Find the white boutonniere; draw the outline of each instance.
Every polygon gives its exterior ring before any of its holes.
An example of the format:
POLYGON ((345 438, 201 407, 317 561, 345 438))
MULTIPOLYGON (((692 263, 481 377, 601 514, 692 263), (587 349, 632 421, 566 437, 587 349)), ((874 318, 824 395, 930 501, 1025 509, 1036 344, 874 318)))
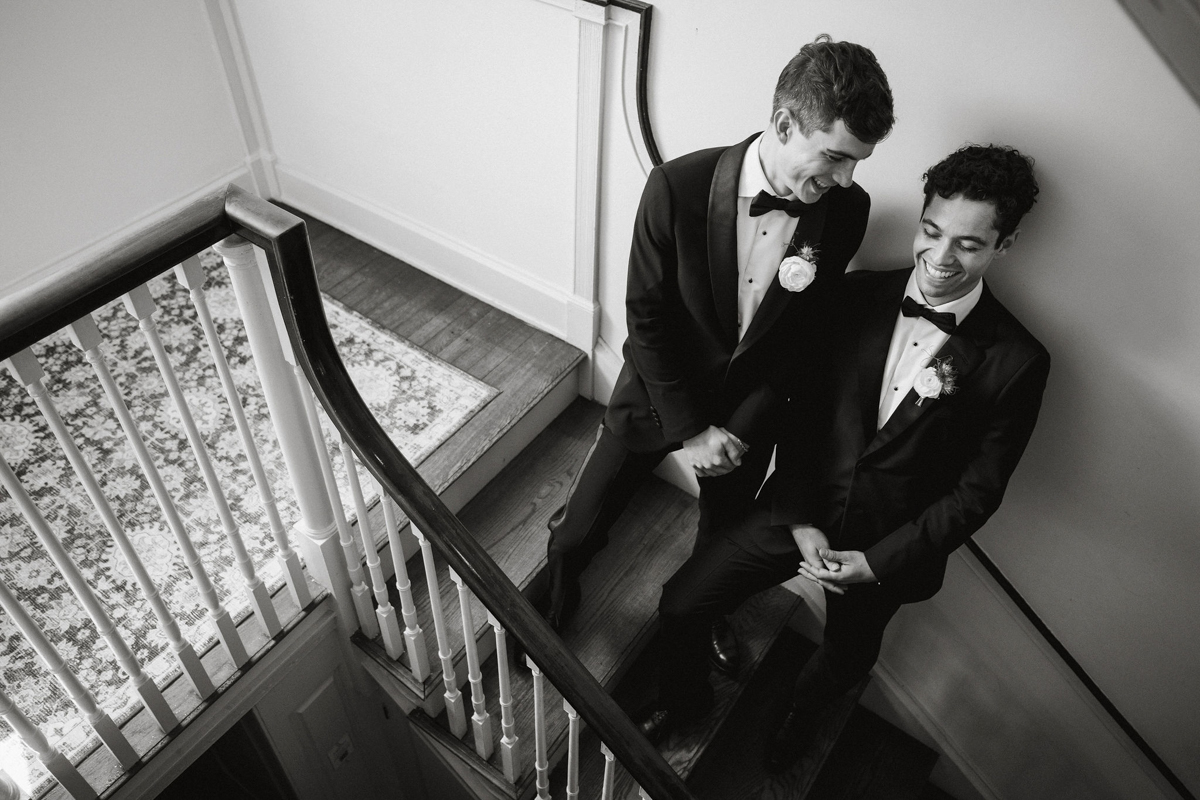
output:
POLYGON ((800 292, 809 286, 815 278, 817 267, 817 256, 815 248, 811 245, 805 244, 798 250, 796 255, 784 258, 780 265, 778 274, 780 283, 785 289, 791 292, 800 292))
POLYGON ((919 397, 917 405, 921 405, 925 399, 936 399, 942 396, 953 394, 957 389, 957 369, 950 363, 953 358, 949 356, 941 359, 933 358, 931 363, 919 372, 913 387, 919 397))

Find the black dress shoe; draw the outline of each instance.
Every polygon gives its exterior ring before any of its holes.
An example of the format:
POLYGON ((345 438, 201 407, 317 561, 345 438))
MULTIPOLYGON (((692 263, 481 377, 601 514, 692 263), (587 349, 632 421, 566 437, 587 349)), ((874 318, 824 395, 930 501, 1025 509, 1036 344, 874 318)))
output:
POLYGON ((798 758, 811 739, 815 732, 817 714, 810 710, 801 710, 793 705, 767 744, 764 755, 764 768, 771 773, 780 773, 788 769, 798 758))
POLYGON ((710 638, 709 661, 714 669, 736 680, 740 670, 740 649, 736 635, 729 623, 727 618, 723 616, 716 616, 713 621, 710 638))
POLYGON ((656 745, 668 735, 678 724, 678 716, 665 708, 654 708, 642 719, 638 720, 638 729, 647 740, 656 745))
MULTIPOLYGON (((558 608, 554 608, 551 600, 549 588, 544 585, 536 585, 532 583, 522 592, 555 633, 560 635, 571 621, 581 602, 581 590, 578 581, 572 581, 563 588, 563 601, 558 608)), ((521 640, 514 637, 511 649, 513 662, 524 667, 527 650, 521 640)))

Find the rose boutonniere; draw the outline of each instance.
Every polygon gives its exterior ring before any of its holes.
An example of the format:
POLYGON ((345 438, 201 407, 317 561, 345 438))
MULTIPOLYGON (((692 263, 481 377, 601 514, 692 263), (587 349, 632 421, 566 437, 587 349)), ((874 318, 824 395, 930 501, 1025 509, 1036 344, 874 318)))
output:
POLYGON ((936 399, 942 396, 953 394, 957 388, 957 370, 950 362, 953 357, 946 357, 941 359, 933 358, 931 363, 919 372, 913 387, 919 396, 916 404, 921 405, 925 399, 936 399))
POLYGON ((814 247, 806 243, 798 250, 796 255, 787 257, 781 262, 778 273, 780 284, 787 290, 791 292, 800 292, 809 286, 815 278, 817 255, 814 247))

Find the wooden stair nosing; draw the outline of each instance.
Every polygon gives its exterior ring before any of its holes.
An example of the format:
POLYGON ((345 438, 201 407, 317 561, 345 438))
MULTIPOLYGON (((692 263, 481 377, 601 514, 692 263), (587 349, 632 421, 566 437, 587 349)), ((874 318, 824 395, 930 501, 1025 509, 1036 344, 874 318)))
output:
MULTIPOLYGON (((689 554, 698 514, 694 500, 656 478, 632 500, 630 510, 612 529, 611 542, 584 576, 584 602, 575 622, 564 633, 564 637, 604 686, 612 687, 655 631, 659 586, 689 554), (647 527, 656 529, 654 536, 643 535, 647 527)), ((566 411, 461 512, 460 517, 519 586, 524 584, 544 565, 545 523, 560 504, 594 437, 603 409, 581 400, 566 411), (536 475, 533 464, 550 474, 530 489, 529 475, 536 475)), ((526 669, 514 665, 512 672, 514 704, 524 760, 531 765, 533 742, 531 711, 532 680, 526 669)), ((548 745, 552 758, 565 749, 567 725, 557 690, 547 687, 548 745)), ((492 659, 484 669, 489 708, 498 736, 499 718, 495 663, 492 659)), ((462 746, 460 755, 485 769, 472 747, 462 746)), ((532 786, 533 769, 526 768, 520 791, 532 786)))
MULTIPOLYGON (((670 736, 660 747, 660 753, 678 774, 686 780, 752 680, 768 654, 775 640, 801 602, 801 598, 781 587, 775 587, 747 600, 732 617, 731 621, 739 636, 745 662, 738 681, 714 672, 711 679, 715 692, 713 711, 702 721, 670 736)), ((651 649, 632 669, 628 681, 617 690, 618 701, 634 710, 653 697, 656 666, 649 661, 655 657, 651 649)), ((594 736, 581 737, 580 785, 600 786, 604 764, 594 736)), ((636 796, 636 784, 628 773, 618 769, 614 797, 636 796)), ((565 776, 559 775, 554 787, 565 781, 565 776)))
POLYGON ((811 789, 868 682, 867 677, 817 716, 807 749, 790 769, 779 775, 768 774, 763 765, 763 751, 790 698, 792 683, 802 664, 817 647, 794 632, 784 630, 753 680, 749 682, 740 702, 689 777, 689 783, 700 800, 722 800, 727 797, 757 797, 767 800, 778 798, 803 798, 811 789))

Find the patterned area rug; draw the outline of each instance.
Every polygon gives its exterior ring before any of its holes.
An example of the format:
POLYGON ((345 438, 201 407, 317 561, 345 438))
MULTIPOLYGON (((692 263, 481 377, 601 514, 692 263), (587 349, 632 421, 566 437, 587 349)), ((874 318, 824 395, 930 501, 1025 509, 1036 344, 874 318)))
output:
MULTIPOLYGON (((122 557, 30 396, 5 369, 0 381, 0 451, 100 598, 144 667, 161 687, 177 673, 166 642, 122 557)), ((90 365, 62 331, 32 348, 46 371, 46 387, 187 639, 201 652, 213 639, 207 613, 161 511, 90 365)), ((326 315, 344 362, 368 405, 411 463, 419 463, 497 394, 496 390, 413 346, 327 297, 326 315)), ((250 613, 244 585, 176 410, 136 320, 117 301, 94 314, 106 339, 101 348, 224 605, 238 621, 250 613)), ((273 590, 282 584, 273 542, 228 404, 188 293, 170 274, 151 281, 158 328, 241 532, 261 576, 273 590)), ((120 724, 136 710, 122 670, 10 497, 0 492, 0 576, 104 708, 120 724)), ((219 257, 209 250, 200 258, 208 274, 206 297, 286 527, 299 517, 246 340, 237 304, 219 257)), ((0 613, 0 681, 18 705, 68 757, 78 756, 97 743, 89 727, 8 616, 0 613)), ((0 721, 0 766, 28 790, 46 779, 40 765, 7 725, 0 721)), ((348 518, 355 516, 344 468, 326 419, 327 440, 348 518)), ((375 497, 370 481, 360 472, 369 503, 375 497)), ((180 718, 191 709, 174 709, 180 718)))

